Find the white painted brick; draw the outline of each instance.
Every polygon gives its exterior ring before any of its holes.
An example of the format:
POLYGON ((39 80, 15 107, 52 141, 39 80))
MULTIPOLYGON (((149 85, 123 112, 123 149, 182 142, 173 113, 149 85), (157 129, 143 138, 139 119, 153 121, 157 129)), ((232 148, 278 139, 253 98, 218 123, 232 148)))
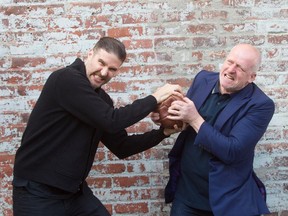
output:
MULTIPOLYGON (((273 212, 288 210, 287 193, 284 189, 284 184, 288 185, 287 178, 287 167, 285 163, 287 156, 288 100, 287 102, 288 82, 287 16, 288 0, 265 1, 177 1, 173 0, 141 1, 128 1, 108 0, 98 1, 68 0, 62 3, 58 0, 34 1, 23 1, 1 0, 0 14, 0 134, 0 155, 14 154, 20 143, 23 128, 27 117, 22 115, 30 112, 40 93, 40 87, 36 89, 32 87, 43 85, 53 71, 72 63, 77 56, 85 57, 100 36, 105 35, 116 27, 120 29, 128 28, 128 35, 120 33, 119 39, 131 42, 131 48, 127 50, 129 55, 136 56, 123 64, 128 68, 112 80, 114 85, 105 87, 118 107, 132 102, 132 97, 145 97, 170 80, 179 81, 184 79, 191 83, 196 73, 205 66, 213 66, 218 69, 224 60, 219 57, 209 55, 213 51, 227 51, 238 42, 255 43, 263 52, 263 63, 256 82, 275 101, 276 111, 266 133, 261 139, 256 147, 254 166, 256 171, 267 186, 269 208, 273 212), (202 24, 209 24, 216 28, 207 32, 200 29, 199 33, 189 33, 189 26, 196 26, 202 24), (38 65, 21 62, 21 58, 46 59, 38 65), (137 47, 137 43, 142 40, 152 40, 152 48, 137 47), (126 88, 118 92, 115 88, 116 82, 128 84, 126 88), (98 19, 93 27, 86 28, 91 18, 98 19), (156 57, 143 57, 142 52, 153 52, 156 57), (161 52, 169 54, 169 60, 156 56, 161 52), (30 8, 20 15, 18 6, 30 8), (203 54, 202 59, 192 55, 192 51, 203 54), (172 68, 167 73, 160 66, 172 68), (214 18, 212 13, 224 12, 214 18), (137 19, 137 23, 133 23, 133 19, 137 19), (7 7, 8 12, 1 7, 7 7), (18 11, 12 11, 14 6, 18 11), (146 69, 149 65, 153 69, 146 69)), ((136 203, 140 195, 147 195, 147 189, 153 189, 151 198, 146 200, 150 209, 146 215, 169 215, 170 205, 160 206, 164 199, 157 198, 159 191, 164 189, 168 177, 167 160, 158 159, 146 160, 141 153, 138 159, 118 160, 115 156, 112 160, 126 165, 126 170, 116 176, 132 177, 144 175, 149 177, 149 186, 140 186, 143 182, 139 179, 138 185, 127 189, 131 191, 135 190, 140 194, 120 195, 114 191, 122 188, 93 188, 94 193, 102 200, 114 208, 117 203, 136 203), (128 164, 135 170, 130 173, 127 169, 128 164), (141 172, 144 166, 145 173, 141 172)), ((11 189, 6 186, 12 181, 12 176, 2 172, 0 195, 0 216, 5 214, 3 209, 12 209, 11 198, 11 189)), ((155 147, 158 152, 171 149, 177 135, 164 140, 162 145, 155 147)), ((93 169, 90 174, 94 179, 99 176, 113 178, 116 174, 103 174, 93 169)), ((107 148, 102 148, 105 158, 102 163, 111 163, 107 148)), ((151 123, 149 117, 142 120, 151 123)), ((95 166, 99 162, 95 158, 95 166)), ((189 86, 182 86, 186 90, 189 86)))
POLYGON ((17 46, 13 46, 13 44, 10 48, 11 52, 11 55, 40 55, 40 56, 46 53, 45 48, 45 44, 37 42, 33 43, 35 44, 22 44, 17 46))

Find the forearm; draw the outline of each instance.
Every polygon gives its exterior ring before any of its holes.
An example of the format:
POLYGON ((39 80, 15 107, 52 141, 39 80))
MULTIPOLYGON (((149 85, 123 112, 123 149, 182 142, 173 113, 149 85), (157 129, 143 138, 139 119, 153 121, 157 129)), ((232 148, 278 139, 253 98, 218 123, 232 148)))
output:
POLYGON ((164 138, 168 137, 163 133, 163 129, 158 129, 160 130, 154 130, 147 132, 143 134, 129 135, 124 136, 124 133, 120 136, 114 136, 113 134, 109 135, 114 139, 108 138, 103 142, 117 157, 121 158, 125 158, 138 153, 142 152, 155 146, 161 142, 164 138))
POLYGON ((235 126, 235 129, 229 130, 224 129, 221 132, 214 127, 209 124, 204 122, 200 128, 195 139, 194 144, 207 151, 215 156, 225 164, 230 164, 237 163, 240 161, 250 158, 254 151, 255 146, 263 133, 257 133, 253 128, 247 129, 249 130, 244 130, 237 126, 235 126))
POLYGON ((199 115, 199 117, 198 117, 189 123, 192 128, 196 131, 197 134, 199 130, 203 123, 205 122, 203 118, 199 115))

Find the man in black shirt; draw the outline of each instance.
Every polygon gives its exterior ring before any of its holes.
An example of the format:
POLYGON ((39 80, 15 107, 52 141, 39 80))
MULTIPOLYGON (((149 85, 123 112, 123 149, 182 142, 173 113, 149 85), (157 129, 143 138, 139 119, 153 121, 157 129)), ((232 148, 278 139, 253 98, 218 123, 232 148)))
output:
POLYGON ((118 70, 126 58, 126 53, 124 45, 116 39, 108 37, 103 37, 96 44, 94 48, 90 51, 85 62, 78 58, 70 65, 54 72, 50 75, 31 114, 21 141, 21 145, 16 154, 14 168, 13 191, 13 206, 14 216, 34 215, 49 216, 79 215, 100 216, 106 216, 110 215, 101 202, 95 197, 85 181, 92 166, 97 148, 100 141, 116 155, 121 159, 148 149, 156 145, 172 133, 179 131, 181 129, 166 129, 162 128, 141 134, 128 136, 125 129, 145 117, 156 108, 157 104, 161 102, 172 94, 181 95, 181 86, 166 84, 151 95, 135 101, 129 105, 115 109, 111 98, 101 87, 117 74, 118 70))

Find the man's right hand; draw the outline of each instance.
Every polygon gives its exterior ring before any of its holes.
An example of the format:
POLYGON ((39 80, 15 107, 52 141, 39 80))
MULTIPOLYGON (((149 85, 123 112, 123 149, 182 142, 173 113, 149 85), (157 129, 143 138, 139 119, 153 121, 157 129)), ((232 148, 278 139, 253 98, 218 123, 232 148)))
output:
MULTIPOLYGON (((175 123, 174 128, 165 128, 163 129, 163 133, 167 136, 171 136, 169 135, 180 132, 186 129, 188 125, 187 123, 183 122, 183 124, 181 128, 179 128, 175 123)), ((157 125, 160 126, 162 125, 158 122, 159 118, 159 113, 153 112, 151 112, 150 115, 151 120, 157 125)))

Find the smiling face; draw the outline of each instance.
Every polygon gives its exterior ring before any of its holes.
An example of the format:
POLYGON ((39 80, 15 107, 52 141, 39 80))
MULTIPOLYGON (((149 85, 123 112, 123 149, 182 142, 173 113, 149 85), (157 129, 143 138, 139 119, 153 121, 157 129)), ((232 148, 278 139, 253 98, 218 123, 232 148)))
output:
POLYGON ((117 72, 121 65, 122 65, 122 61, 114 54, 113 53, 109 53, 103 49, 98 49, 97 51, 93 50, 89 51, 88 56, 88 57, 85 62, 86 72, 87 78, 88 78, 90 82, 92 87, 95 89, 100 87, 111 80, 111 78, 112 78, 117 75, 117 72))
POLYGON ((256 77, 256 71, 260 62, 260 54, 256 48, 250 45, 246 44, 241 44, 234 47, 228 55, 224 63, 221 68, 220 73, 220 90, 222 94, 229 94, 234 93, 242 89, 250 83, 254 81, 256 77))

